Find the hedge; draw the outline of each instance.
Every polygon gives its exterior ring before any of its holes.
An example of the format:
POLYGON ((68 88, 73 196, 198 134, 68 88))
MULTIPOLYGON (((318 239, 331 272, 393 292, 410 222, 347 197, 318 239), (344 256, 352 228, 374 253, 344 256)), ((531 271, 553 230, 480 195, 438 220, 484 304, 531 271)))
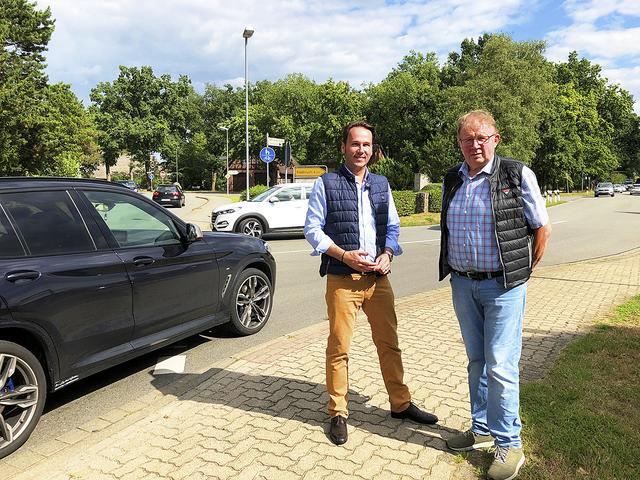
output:
POLYGON ((441 212, 441 183, 431 183, 423 188, 421 192, 417 192, 405 190, 401 191, 392 191, 393 198, 396 206, 397 211, 399 216, 406 216, 425 211, 436 213, 441 212), (424 209, 424 193, 428 194, 428 208, 424 209))
MULTIPOLYGON (((255 185, 249 189, 250 198, 252 199, 271 188, 272 187, 268 187, 265 185, 255 185)), ((242 201, 246 200, 246 190, 245 188, 240 195, 240 201, 242 201)))
POLYGON ((404 216, 411 215, 415 213, 416 203, 416 193, 412 191, 403 190, 405 191, 392 191, 392 194, 397 211, 399 216, 404 216))

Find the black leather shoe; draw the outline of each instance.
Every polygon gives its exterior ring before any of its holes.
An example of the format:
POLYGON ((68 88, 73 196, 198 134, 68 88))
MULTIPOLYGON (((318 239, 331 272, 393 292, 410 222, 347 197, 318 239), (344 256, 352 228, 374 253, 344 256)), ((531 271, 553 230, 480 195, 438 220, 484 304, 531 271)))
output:
POLYGON ((410 403, 409 407, 404 410, 400 412, 391 412, 392 418, 401 419, 409 419, 422 424, 434 424, 438 422, 438 418, 437 416, 422 410, 412 403, 410 403))
POLYGON ((347 442, 348 437, 347 428, 347 419, 339 415, 331 418, 330 425, 329 435, 332 442, 337 445, 341 445, 347 442))

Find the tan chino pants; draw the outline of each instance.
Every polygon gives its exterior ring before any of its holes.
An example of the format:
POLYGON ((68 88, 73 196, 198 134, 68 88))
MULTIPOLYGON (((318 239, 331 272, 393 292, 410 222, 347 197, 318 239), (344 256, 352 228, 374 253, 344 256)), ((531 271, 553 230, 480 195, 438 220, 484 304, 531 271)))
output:
POLYGON ((408 388, 403 382, 404 371, 397 336, 397 319, 394 306, 394 295, 388 276, 383 276, 354 274, 348 275, 335 275, 329 274, 327 278, 326 297, 330 329, 326 352, 326 382, 329 395, 328 410, 331 417, 338 415, 348 417, 348 369, 349 351, 358 310, 362 308, 368 319, 371 329, 373 341, 377 350, 382 375, 393 412, 400 412, 408 407, 411 399, 408 388))

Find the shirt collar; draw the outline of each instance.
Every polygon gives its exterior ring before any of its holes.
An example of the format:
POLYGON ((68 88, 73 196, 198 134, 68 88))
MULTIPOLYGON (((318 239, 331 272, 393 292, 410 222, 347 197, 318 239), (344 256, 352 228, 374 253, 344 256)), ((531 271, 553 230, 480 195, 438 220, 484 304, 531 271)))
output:
MULTIPOLYGON (((492 172, 495 161, 495 153, 494 156, 481 170, 476 176, 484 173, 489 176, 492 172)), ((459 175, 463 175, 470 179, 469 170, 467 163, 463 161, 459 169, 459 175)))
MULTIPOLYGON (((346 163, 344 164, 343 164, 345 168, 353 177, 356 183, 359 183, 357 178, 353 172, 347 167, 346 163)), ((362 183, 366 183, 369 173, 368 167, 365 167, 365 172, 362 183)))

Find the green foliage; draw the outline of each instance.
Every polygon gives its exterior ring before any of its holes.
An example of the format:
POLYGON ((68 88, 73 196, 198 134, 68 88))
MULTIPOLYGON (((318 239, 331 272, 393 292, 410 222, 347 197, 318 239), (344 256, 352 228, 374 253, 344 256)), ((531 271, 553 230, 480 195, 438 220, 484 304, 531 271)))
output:
MULTIPOLYGON (((266 191, 270 188, 265 185, 255 185, 249 189, 249 194, 251 199, 255 198, 257 196, 266 191)), ((240 195, 240 201, 245 201, 246 199, 246 190, 243 190, 240 195)))
POLYGON ((385 176, 388 180, 392 190, 403 190, 412 187, 413 181, 413 174, 410 165, 402 162, 398 162, 391 158, 383 156, 376 162, 369 165, 371 172, 385 176))
POLYGON ((422 188, 422 192, 427 192, 429 196, 428 203, 428 211, 433 213, 437 213, 441 212, 442 205, 441 201, 442 185, 441 183, 431 183, 422 188))
POLYGON ((434 54, 423 55, 412 51, 381 83, 369 87, 365 92, 366 98, 365 110, 367 118, 377 127, 378 136, 377 141, 388 155, 396 159, 401 159, 409 178, 404 181, 394 181, 399 189, 412 184, 413 173, 418 171, 432 175, 439 175, 439 165, 430 164, 428 145, 441 128, 444 106, 441 101, 437 62, 434 54))
POLYGON ((3 0, 0 4, 0 175, 60 175, 77 176, 92 171, 98 159, 95 138, 97 134, 91 120, 67 84, 48 85, 45 73, 44 53, 54 28, 54 22, 49 8, 42 11, 36 10, 36 5, 25 0, 3 0))
POLYGON ((399 216, 404 216, 411 215, 415 213, 416 205, 416 193, 408 190, 402 191, 392 191, 393 199, 399 216))
POLYGON ((138 162, 144 165, 144 171, 151 171, 150 156, 152 152, 163 152, 165 159, 175 158, 176 144, 185 141, 188 126, 180 122, 185 122, 185 104, 193 93, 188 77, 182 76, 174 83, 169 75, 155 76, 151 67, 145 66, 139 68, 121 66, 119 77, 112 82, 102 82, 92 90, 90 96, 95 105, 94 114, 99 127, 104 133, 99 139, 103 148, 108 155, 107 162, 113 162, 120 151, 127 151, 138 162))

